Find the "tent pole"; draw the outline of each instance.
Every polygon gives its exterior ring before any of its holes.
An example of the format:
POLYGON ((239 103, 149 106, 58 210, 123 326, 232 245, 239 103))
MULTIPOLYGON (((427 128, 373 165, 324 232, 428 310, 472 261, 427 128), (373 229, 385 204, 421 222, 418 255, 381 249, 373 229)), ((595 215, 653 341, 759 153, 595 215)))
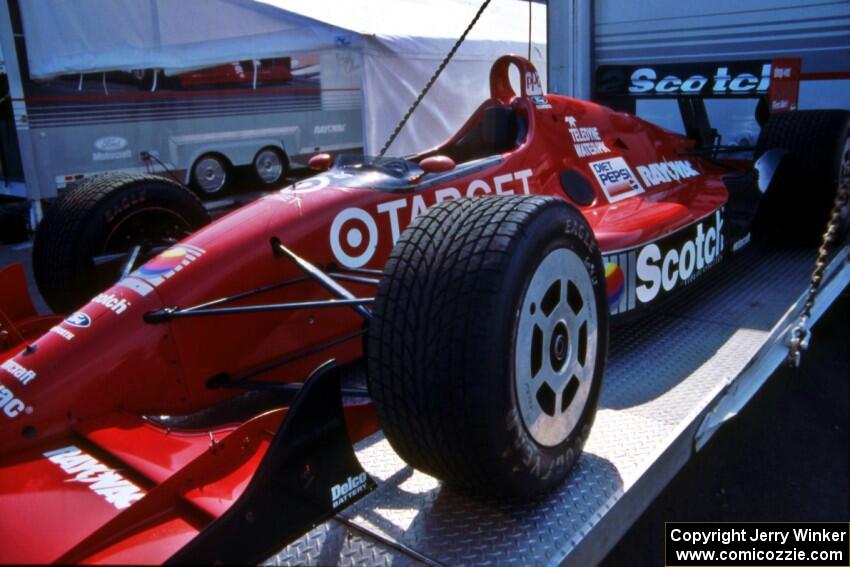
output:
POLYGON ((593 31, 593 3, 589 0, 550 0, 547 6, 547 60, 548 70, 547 74, 548 92, 589 100, 591 96, 591 82, 593 31))
POLYGON ((40 199, 47 197, 52 197, 56 195, 55 187, 42 187, 39 181, 38 170, 35 163, 35 155, 32 139, 32 135, 29 125, 29 120, 19 62, 18 53, 9 4, 5 2, 0 2, 0 48, 4 54, 6 71, 12 105, 18 143, 28 199, 31 203, 31 221, 33 230, 41 218, 41 208, 40 199))

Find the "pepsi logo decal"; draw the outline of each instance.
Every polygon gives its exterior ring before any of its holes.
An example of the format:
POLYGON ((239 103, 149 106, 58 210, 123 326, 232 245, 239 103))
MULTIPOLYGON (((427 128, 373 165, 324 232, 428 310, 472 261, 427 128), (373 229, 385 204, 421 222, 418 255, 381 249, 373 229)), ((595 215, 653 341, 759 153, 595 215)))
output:
POLYGON ((643 193, 644 189, 622 157, 616 157, 590 163, 591 170, 602 188, 609 202, 614 203, 621 200, 643 193))

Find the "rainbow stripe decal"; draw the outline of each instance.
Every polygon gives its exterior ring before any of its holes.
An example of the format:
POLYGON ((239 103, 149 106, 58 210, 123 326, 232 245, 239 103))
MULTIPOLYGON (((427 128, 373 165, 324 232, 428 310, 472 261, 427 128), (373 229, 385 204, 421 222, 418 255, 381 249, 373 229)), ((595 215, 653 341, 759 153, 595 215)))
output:
POLYGON ((625 279, 623 271, 616 263, 606 263, 605 268, 606 286, 609 304, 609 308, 615 308, 619 303, 623 295, 625 287, 625 279))
POLYGON ((132 276, 142 280, 155 287, 178 272, 185 268, 205 253, 204 249, 185 244, 180 244, 172 247, 153 258, 133 273, 132 276))

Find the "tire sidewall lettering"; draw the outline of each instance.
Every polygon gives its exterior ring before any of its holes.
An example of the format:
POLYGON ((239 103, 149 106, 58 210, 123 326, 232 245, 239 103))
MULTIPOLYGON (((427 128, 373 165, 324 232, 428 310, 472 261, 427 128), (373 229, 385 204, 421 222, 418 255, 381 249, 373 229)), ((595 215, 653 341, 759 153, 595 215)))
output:
MULTIPOLYGON (((598 357, 594 364, 594 384, 576 428, 572 430, 562 442, 552 447, 540 445, 531 436, 522 420, 518 406, 509 408, 505 414, 505 428, 511 438, 510 445, 504 448, 503 454, 505 458, 517 464, 523 472, 518 474, 535 476, 545 483, 553 478, 560 478, 573 466, 580 454, 588 436, 598 400, 603 362, 598 357)), ((562 235, 566 240, 575 243, 569 248, 578 255, 587 269, 589 277, 594 288, 594 298, 599 318, 605 313, 598 297, 600 281, 593 255, 597 253, 597 245, 592 233, 585 224, 573 219, 568 219, 562 226, 562 235)), ((517 387, 516 380, 512 377, 513 388, 517 387)), ((511 395, 515 397, 518 393, 514 390, 511 395)), ((602 349, 596 355, 601 356, 602 349)))
POLYGON ((133 207, 146 201, 147 199, 147 190, 143 190, 136 193, 132 193, 121 198, 119 202, 107 209, 104 215, 105 222, 110 223, 124 212, 133 207))

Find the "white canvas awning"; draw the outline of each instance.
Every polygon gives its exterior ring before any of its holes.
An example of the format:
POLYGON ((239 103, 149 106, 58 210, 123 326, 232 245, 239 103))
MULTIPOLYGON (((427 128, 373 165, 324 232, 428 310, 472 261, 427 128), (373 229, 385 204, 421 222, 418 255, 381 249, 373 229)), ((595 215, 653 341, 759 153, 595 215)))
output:
MULTIPOLYGON (((480 0, 98 0, 29 0, 20 2, 31 78, 44 79, 60 75, 151 68, 163 69, 169 74, 238 60, 270 58, 297 52, 336 49, 356 50, 362 54, 364 141, 367 151, 375 153, 479 8, 480 0)), ((393 147, 392 154, 411 152, 436 144, 450 134, 488 94, 488 67, 499 55, 510 52, 527 54, 529 4, 522 0, 493 0, 467 39, 393 147)), ((545 73, 545 5, 533 3, 533 62, 545 73)))
POLYGON ((171 69, 177 71, 239 60, 277 56, 284 52, 325 49, 339 42, 357 43, 360 36, 327 24, 317 24, 297 14, 251 0, 66 0, 29 0, 20 3, 31 78, 40 79, 67 74, 150 68, 171 69))

